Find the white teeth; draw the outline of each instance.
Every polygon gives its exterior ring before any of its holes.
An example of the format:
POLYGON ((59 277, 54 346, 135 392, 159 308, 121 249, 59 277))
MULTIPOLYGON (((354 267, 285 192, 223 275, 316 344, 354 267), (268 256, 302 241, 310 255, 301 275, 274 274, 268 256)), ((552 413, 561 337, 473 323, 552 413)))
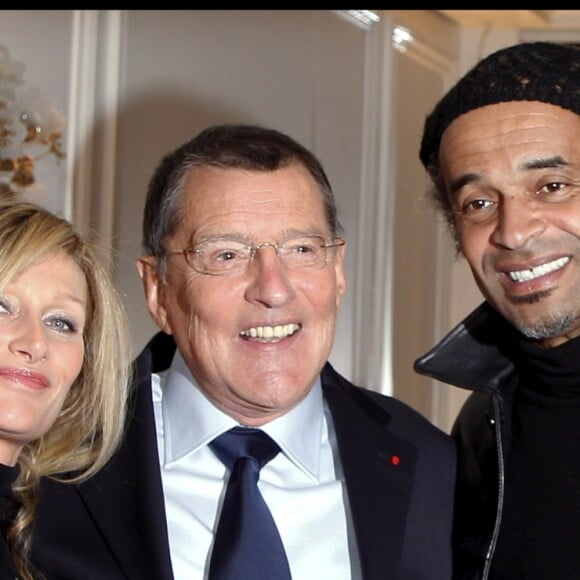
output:
POLYGON ((509 272, 509 275, 512 280, 516 282, 522 282, 534 279, 559 269, 569 262, 570 258, 568 257, 562 257, 548 263, 532 268, 526 270, 509 272))
POLYGON ((293 334, 299 329, 299 324, 294 323, 284 325, 268 326, 262 326, 254 327, 244 330, 239 334, 243 337, 257 338, 263 340, 272 341, 274 342, 293 334))

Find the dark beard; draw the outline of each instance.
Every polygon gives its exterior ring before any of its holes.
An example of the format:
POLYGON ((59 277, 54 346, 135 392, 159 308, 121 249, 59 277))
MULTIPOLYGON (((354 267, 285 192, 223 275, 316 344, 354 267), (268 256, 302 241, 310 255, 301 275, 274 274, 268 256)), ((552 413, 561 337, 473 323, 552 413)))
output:
POLYGON ((511 303, 516 305, 529 304, 533 304, 537 303, 542 299, 549 296, 551 292, 550 290, 546 290, 523 296, 517 296, 519 297, 510 296, 508 297, 511 303))
MULTIPOLYGON (((576 317, 569 313, 561 313, 558 317, 550 316, 552 317, 538 318, 533 326, 524 324, 518 321, 513 322, 514 326, 526 337, 535 340, 541 340, 562 335, 575 323, 576 317)), ((517 305, 530 304, 536 304, 542 299, 550 295, 551 291, 541 291, 526 296, 518 297, 510 296, 510 302, 517 305)))

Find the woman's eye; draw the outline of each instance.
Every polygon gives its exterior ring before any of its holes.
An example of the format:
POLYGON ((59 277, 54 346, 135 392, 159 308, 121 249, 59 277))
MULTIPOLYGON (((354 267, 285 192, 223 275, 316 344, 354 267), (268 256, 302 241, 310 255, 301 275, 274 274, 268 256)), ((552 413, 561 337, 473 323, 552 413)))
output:
POLYGON ((51 318, 46 321, 47 326, 59 332, 65 333, 74 332, 77 330, 74 324, 68 320, 63 318, 51 318))
POLYGON ((8 313, 12 313, 12 308, 9 302, 4 298, 0 297, 0 314, 8 313))

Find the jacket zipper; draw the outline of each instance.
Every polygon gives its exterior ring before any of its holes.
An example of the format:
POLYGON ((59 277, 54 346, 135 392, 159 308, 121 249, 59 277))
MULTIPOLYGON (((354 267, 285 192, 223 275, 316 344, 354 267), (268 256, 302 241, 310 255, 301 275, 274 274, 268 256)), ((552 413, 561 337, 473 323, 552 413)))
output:
POLYGON ((501 426, 501 415, 499 398, 492 394, 492 399, 495 417, 492 420, 495 433, 498 467, 498 496, 496 516, 492 536, 488 547, 483 570, 482 580, 488 580, 491 565, 494 553, 496 548, 502 517, 505 487, 505 463, 503 449, 503 442, 501 426))

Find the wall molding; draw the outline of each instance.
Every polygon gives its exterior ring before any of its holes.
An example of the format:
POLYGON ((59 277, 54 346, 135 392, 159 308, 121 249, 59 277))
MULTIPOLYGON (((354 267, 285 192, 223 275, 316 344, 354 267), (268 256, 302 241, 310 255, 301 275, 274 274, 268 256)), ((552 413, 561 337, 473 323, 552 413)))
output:
POLYGON ((71 153, 68 158, 65 215, 73 221, 78 230, 87 235, 96 235, 106 248, 112 251, 114 235, 116 150, 117 140, 122 30, 122 10, 74 10, 72 24, 71 73, 68 141, 71 153))
MULTIPOLYGON (((387 12, 383 12, 380 23, 369 29, 365 71, 365 104, 363 130, 362 196, 360 202, 357 271, 355 275, 355 303, 353 353, 354 382, 367 385, 387 395, 394 395, 392 342, 396 339, 396 329, 393 329, 395 240, 395 218, 396 146, 393 137, 397 111, 393 110, 394 56, 397 49, 393 47, 392 39, 396 21, 387 12)), ((453 258, 449 250, 449 234, 442 220, 435 241, 436 279, 434 285, 436 310, 431 339, 434 344, 448 331, 450 318, 451 275, 453 258)), ((443 86, 447 88, 455 78, 457 64, 431 45, 414 39, 402 54, 441 77, 443 86)), ((447 425, 448 388, 433 380, 430 418, 436 425, 447 425)))
POLYGON ((365 76, 363 126, 363 156, 361 174, 361 193, 357 243, 358 251, 355 278, 353 361, 353 381, 386 394, 393 394, 391 355, 390 351, 392 322, 391 317, 392 298, 393 228, 392 164, 391 118, 392 100, 391 81, 393 64, 391 40, 393 24, 392 18, 386 12, 379 23, 368 29, 365 63, 365 76), (375 248, 388 248, 386 255, 375 252, 375 248))

